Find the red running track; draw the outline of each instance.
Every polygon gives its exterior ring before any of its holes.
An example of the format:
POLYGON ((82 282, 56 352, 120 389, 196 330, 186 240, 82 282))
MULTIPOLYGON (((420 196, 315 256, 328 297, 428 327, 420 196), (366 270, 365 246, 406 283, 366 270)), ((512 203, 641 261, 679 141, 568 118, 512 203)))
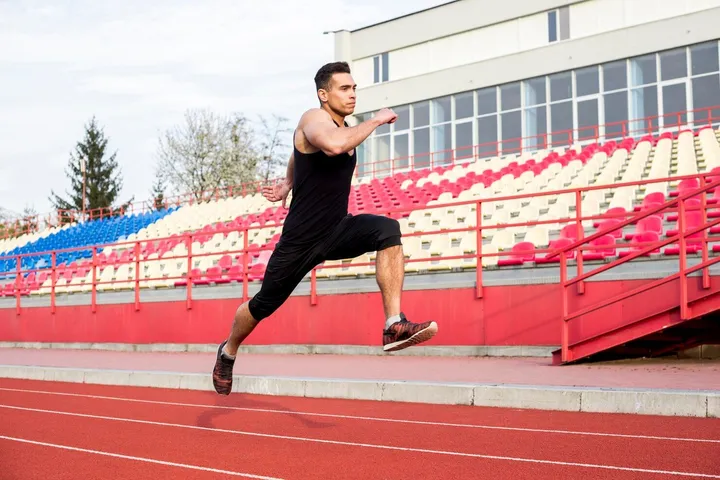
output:
POLYGON ((588 478, 595 479, 720 478, 720 419, 574 413, 473 407, 241 395, 223 397, 207 392, 104 386, 4 379, 0 381, 0 464, 6 479, 21 480, 34 478, 73 479, 85 478, 142 479, 173 478, 213 479, 230 478, 314 479, 319 478, 348 479, 387 478, 404 479, 495 478, 531 479, 588 478))

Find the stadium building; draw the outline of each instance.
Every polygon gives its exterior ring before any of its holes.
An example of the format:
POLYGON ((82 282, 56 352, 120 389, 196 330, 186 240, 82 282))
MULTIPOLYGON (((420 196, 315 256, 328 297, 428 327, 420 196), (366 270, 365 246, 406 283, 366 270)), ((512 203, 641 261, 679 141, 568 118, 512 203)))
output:
POLYGON ((357 120, 364 120, 381 107, 391 107, 400 115, 396 124, 378 129, 359 151, 360 175, 385 175, 408 168, 423 168, 466 159, 485 158, 591 141, 643 135, 685 126, 708 124, 709 115, 718 120, 720 99, 719 46, 720 0, 667 1, 647 0, 520 0, 506 3, 481 0, 456 0, 436 7, 352 31, 335 31, 335 59, 350 62, 358 87, 357 120))
MULTIPOLYGON (((706 186, 720 173, 720 61, 718 43, 720 0, 667 1, 647 0, 522 0, 509 3, 461 0, 353 31, 335 31, 335 59, 350 61, 359 88, 356 122, 385 106, 400 113, 394 125, 381 127, 359 148, 358 178, 349 196, 349 212, 383 214, 397 219, 403 234, 406 278, 403 308, 410 319, 437 319, 441 328, 429 351, 451 354, 554 355, 557 363, 606 355, 657 355, 720 342, 720 277, 710 262, 720 262, 720 185, 706 186)), ((278 241, 287 210, 264 199, 255 186, 208 192, 203 202, 191 201, 111 217, 100 211, 89 220, 51 226, 17 237, 0 239, 0 342, 116 344, 187 344, 214 351, 238 305, 258 291, 269 258, 278 241)), ((375 254, 371 252, 354 258, 324 262, 297 287, 290 298, 248 341, 256 345, 283 345, 291 351, 376 352, 382 340, 382 301, 375 278, 375 254)))

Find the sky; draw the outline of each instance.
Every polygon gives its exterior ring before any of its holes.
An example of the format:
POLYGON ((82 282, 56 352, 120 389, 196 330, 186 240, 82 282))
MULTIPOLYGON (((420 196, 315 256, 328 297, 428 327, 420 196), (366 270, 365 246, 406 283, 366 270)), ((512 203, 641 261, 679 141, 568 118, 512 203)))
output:
POLYGON ((333 60, 334 36, 322 34, 326 30, 354 29, 443 3, 447 0, 278 0, 256 1, 230 0, 0 0, 0 207, 19 214, 24 207, 34 207, 41 215, 51 211, 50 190, 63 194, 71 185, 65 174, 70 153, 83 135, 85 125, 94 115, 109 139, 108 149, 117 154, 124 182, 121 198, 149 199, 160 133, 181 123, 184 111, 189 108, 208 108, 221 114, 239 112, 256 121, 259 115, 279 115, 289 118, 288 127, 293 127, 304 110, 316 106, 313 78, 318 66, 333 60))

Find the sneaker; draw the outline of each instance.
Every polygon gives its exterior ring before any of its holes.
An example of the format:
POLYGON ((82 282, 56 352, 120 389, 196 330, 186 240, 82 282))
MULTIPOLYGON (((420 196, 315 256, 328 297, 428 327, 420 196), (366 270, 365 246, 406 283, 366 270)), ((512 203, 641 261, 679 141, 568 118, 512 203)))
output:
POLYGON ((434 321, 417 324, 408 321, 403 313, 400 313, 401 320, 393 324, 387 329, 383 330, 383 350, 387 352, 400 350, 426 341, 430 339, 436 334, 438 329, 437 325, 434 321))
POLYGON ((223 349, 227 341, 226 339, 219 347, 217 353, 216 362, 213 371, 213 384, 216 392, 222 395, 229 395, 232 388, 234 360, 229 358, 223 353, 223 349))

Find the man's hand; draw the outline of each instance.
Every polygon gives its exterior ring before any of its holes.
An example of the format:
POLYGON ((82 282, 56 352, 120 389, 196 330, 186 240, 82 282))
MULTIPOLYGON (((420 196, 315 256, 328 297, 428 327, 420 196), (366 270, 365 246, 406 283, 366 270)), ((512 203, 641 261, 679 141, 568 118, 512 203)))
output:
POLYGON ((395 122, 398 116, 397 114, 390 109, 386 108, 383 108, 376 113, 374 117, 381 125, 386 124, 391 124, 395 122))
POLYGON ((273 185, 267 185, 263 187, 262 192, 263 196, 268 200, 272 202, 276 202, 282 200, 282 207, 286 209, 286 201, 290 191, 292 187, 290 181, 287 179, 273 185))

